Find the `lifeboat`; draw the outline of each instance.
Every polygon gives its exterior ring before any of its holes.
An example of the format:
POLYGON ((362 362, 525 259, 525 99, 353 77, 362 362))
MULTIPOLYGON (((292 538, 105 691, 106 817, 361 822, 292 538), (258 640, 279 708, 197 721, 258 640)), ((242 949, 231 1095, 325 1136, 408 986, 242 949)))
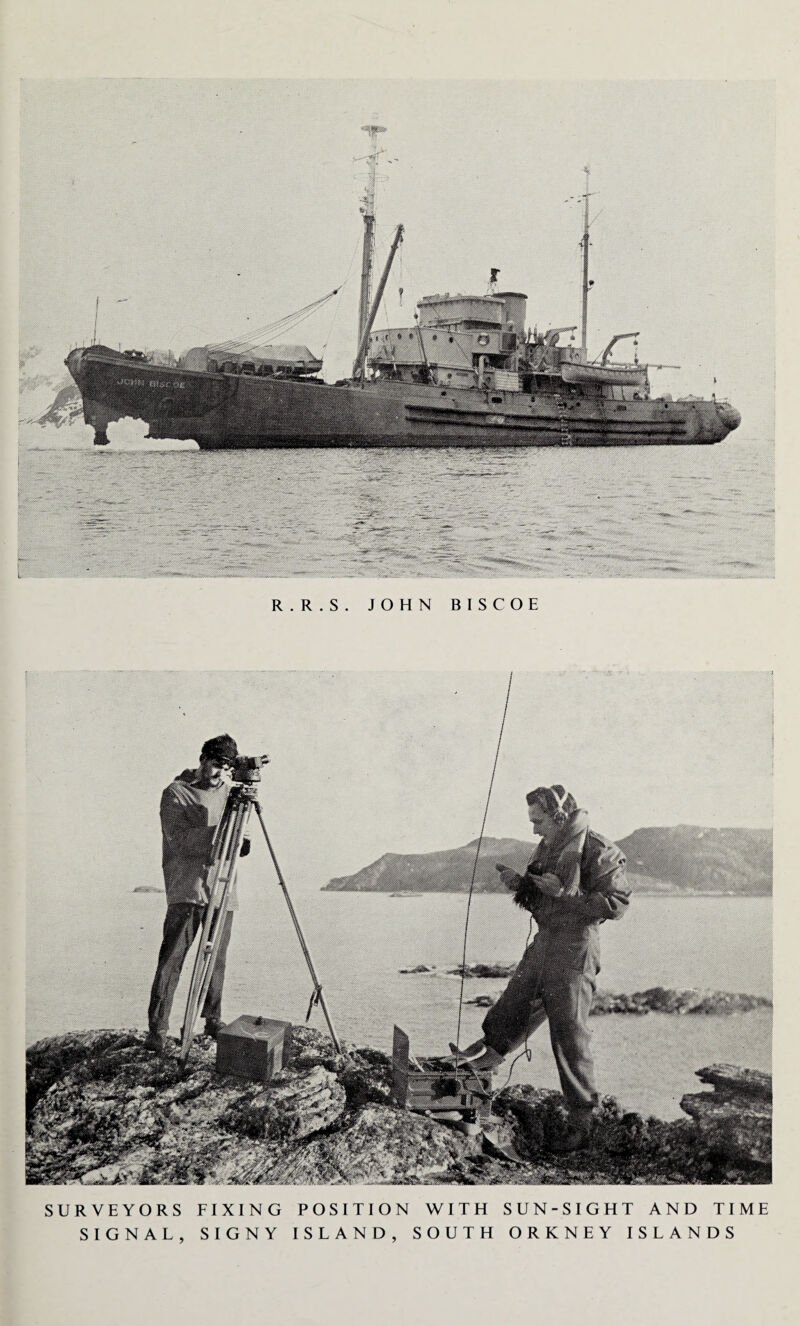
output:
POLYGON ((566 362, 561 364, 561 372, 564 382, 570 385, 579 385, 598 384, 647 388, 647 368, 636 365, 623 365, 619 366, 566 362))

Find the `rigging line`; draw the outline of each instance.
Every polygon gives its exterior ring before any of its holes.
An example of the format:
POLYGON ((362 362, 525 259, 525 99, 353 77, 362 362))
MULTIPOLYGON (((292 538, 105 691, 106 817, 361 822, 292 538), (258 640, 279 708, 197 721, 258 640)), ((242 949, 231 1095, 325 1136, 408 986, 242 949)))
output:
MULTIPOLYGON (((493 787, 508 708, 513 677, 513 670, 509 675, 502 717, 481 827, 476 850, 469 889, 462 950, 461 975, 458 1010, 458 1021, 456 1039, 456 1048, 460 1042, 466 962, 467 939, 471 904, 477 869, 493 787)), ((456 1058, 456 1069, 459 1062, 456 1058)))
POLYGON ((340 287, 337 288, 298 310, 283 316, 273 322, 252 330, 248 329, 247 334, 249 340, 244 339, 244 334, 219 343, 220 348, 232 348, 237 345, 253 344, 253 338, 271 334, 284 327, 284 324, 290 324, 294 318, 305 316, 310 312, 326 303, 338 293, 340 287))
POLYGON ((280 320, 267 326, 255 329, 247 336, 247 342, 262 341, 267 338, 283 334, 294 326, 297 320, 314 312, 316 305, 307 312, 288 315, 280 320))
POLYGON ((276 338, 283 337, 289 334, 306 319, 312 316, 316 309, 312 309, 306 314, 285 320, 269 329, 260 329, 251 334, 247 339, 225 342, 219 349, 235 353, 243 353, 250 349, 257 349, 277 344, 276 338))
POLYGON ((323 345, 321 354, 321 358, 324 359, 341 307, 343 290, 350 281, 356 254, 362 238, 358 235, 351 256, 346 275, 339 288, 339 295, 334 306, 333 312, 327 336, 323 345))
POLYGON ((337 287, 305 305, 297 310, 293 310, 287 314, 269 324, 265 324, 259 331, 266 331, 271 327, 290 320, 296 316, 304 315, 309 311, 325 303, 337 293, 339 287, 337 287))
MULTIPOLYGON (((279 334, 283 335, 292 331, 316 312, 320 306, 318 305, 305 313, 297 316, 286 325, 281 328, 279 334)), ((254 344, 259 347, 264 347, 270 345, 271 341, 260 340, 254 344)), ((329 299, 339 292, 337 290, 327 297, 329 299)))

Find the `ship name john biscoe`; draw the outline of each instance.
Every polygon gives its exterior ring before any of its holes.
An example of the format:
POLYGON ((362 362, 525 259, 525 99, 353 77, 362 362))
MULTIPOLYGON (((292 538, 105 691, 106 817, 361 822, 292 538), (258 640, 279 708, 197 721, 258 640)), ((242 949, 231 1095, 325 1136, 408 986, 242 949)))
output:
MULTIPOLYGON (((451 597, 447 600, 448 610, 452 612, 484 612, 488 611, 537 612, 539 608, 539 597, 518 595, 507 596, 496 595, 494 596, 473 596, 451 597)), ((429 612, 433 610, 433 599, 422 597, 384 597, 380 598, 370 597, 367 611, 392 612, 429 612)))

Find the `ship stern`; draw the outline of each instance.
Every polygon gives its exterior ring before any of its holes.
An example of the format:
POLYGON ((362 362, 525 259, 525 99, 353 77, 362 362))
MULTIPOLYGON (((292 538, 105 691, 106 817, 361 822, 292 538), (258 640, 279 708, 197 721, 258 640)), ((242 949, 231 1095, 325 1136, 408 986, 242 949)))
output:
POLYGON ((742 418, 741 413, 728 402, 724 402, 717 405, 717 414, 721 425, 724 429, 723 437, 735 430, 740 426, 742 418))
POLYGON ((713 444, 721 442, 741 424, 742 414, 727 401, 719 401, 712 399, 699 401, 693 400, 686 402, 688 409, 686 424, 686 441, 690 443, 713 444))

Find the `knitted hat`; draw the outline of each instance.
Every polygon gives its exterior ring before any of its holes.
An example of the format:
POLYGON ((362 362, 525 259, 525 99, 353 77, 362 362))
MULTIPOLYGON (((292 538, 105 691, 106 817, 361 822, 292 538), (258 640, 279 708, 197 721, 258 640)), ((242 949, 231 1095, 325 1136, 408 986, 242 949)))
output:
POLYGON ((223 764, 235 764, 238 754, 238 749, 235 740, 227 733, 205 741, 200 756, 201 760, 213 760, 223 764))

